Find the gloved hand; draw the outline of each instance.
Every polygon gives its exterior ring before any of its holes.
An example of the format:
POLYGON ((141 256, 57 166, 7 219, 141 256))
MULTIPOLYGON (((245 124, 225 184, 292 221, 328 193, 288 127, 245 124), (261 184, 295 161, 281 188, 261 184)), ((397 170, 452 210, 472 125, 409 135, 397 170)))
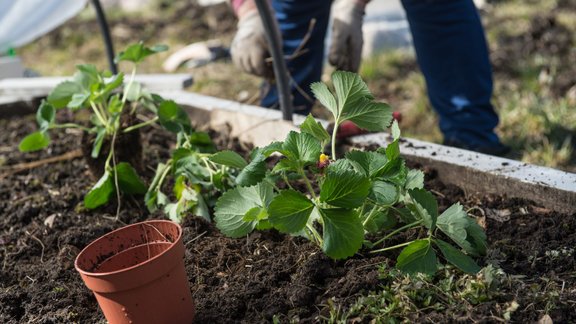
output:
POLYGON ((239 19, 236 36, 235 34, 231 45, 230 52, 234 64, 245 72, 268 79, 272 79, 274 77, 272 63, 265 60, 270 56, 268 43, 266 39, 265 31, 260 17, 257 10, 253 9, 243 14, 239 19))
POLYGON ((333 15, 331 45, 329 51, 329 62, 339 70, 343 70, 353 72, 357 72, 360 64, 363 42, 362 26, 365 6, 367 1, 357 0, 335 0, 332 11, 333 15))

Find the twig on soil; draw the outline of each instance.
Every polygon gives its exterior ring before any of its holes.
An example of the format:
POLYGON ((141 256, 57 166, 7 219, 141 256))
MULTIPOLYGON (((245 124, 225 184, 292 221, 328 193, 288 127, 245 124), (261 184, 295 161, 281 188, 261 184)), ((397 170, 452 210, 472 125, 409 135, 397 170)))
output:
POLYGON ((43 259, 45 248, 45 246, 40 239, 39 239, 34 235, 30 233, 27 231, 24 232, 31 237, 31 238, 35 240, 40 244, 42 249, 41 251, 40 262, 42 263, 44 262, 43 259))
POLYGON ((191 243, 195 241, 200 238, 208 232, 206 231, 202 233, 192 239, 186 243, 185 242, 185 246, 186 246, 191 243))
POLYGON ((445 198, 446 196, 440 192, 432 189, 430 189, 430 193, 431 192, 440 197, 445 198))
POLYGON ((21 172, 39 167, 44 165, 73 159, 78 158, 82 156, 82 151, 79 149, 77 149, 58 156, 51 157, 44 159, 36 161, 11 165, 1 168, 4 169, 8 169, 8 171, 0 174, 0 180, 11 175, 16 174, 21 172))

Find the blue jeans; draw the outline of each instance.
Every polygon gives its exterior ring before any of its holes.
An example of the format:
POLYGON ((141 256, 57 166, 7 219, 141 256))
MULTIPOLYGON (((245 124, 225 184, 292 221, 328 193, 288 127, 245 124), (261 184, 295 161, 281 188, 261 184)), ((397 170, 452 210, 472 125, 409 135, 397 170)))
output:
MULTIPOLYGON (((471 0, 402 0, 413 38, 417 59, 426 81, 429 99, 440 118, 440 127, 446 142, 459 142, 472 149, 501 144, 494 130, 499 120, 490 101, 492 96, 492 73, 485 36, 477 10, 471 0)), ((315 17, 316 25, 311 37, 304 47, 308 49, 307 53, 295 59, 287 61, 288 68, 294 81, 306 95, 301 94, 293 83, 292 90, 295 112, 305 114, 309 112, 313 104, 307 97, 312 97, 309 84, 320 80, 324 56, 324 40, 329 17, 331 0, 272 0, 283 39, 284 53, 289 56, 299 47, 308 30, 310 20, 315 17)), ((275 86, 265 85, 262 106, 278 107, 278 98, 275 86)))
POLYGON ((477 11, 472 0, 402 0, 411 31, 419 65, 425 77, 429 99, 440 118, 440 127, 446 142, 458 141, 473 149, 500 144, 494 129, 499 121, 491 103, 493 85, 492 80, 492 73, 487 46, 482 25, 477 11))

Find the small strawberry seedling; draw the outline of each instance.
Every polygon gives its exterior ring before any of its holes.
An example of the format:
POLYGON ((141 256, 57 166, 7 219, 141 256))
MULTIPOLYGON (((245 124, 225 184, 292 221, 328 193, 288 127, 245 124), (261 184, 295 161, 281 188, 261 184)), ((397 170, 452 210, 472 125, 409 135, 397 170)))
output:
POLYGON ((193 133, 188 116, 174 101, 167 101, 143 88, 135 79, 138 64, 148 56, 166 50, 166 46, 145 47, 141 42, 130 46, 116 57, 117 62, 125 61, 134 63, 128 82, 124 84, 125 76, 123 72, 113 75, 107 71, 98 71, 94 65, 87 64, 79 65, 72 80, 65 81, 56 86, 41 104, 36 114, 39 130, 25 137, 18 146, 20 150, 26 152, 43 149, 50 144, 50 132, 63 128, 76 128, 84 131, 83 144, 83 153, 93 175, 99 179, 84 198, 85 207, 92 209, 106 204, 114 193, 143 194, 148 190, 136 171, 142 170, 142 146, 139 134, 140 128, 157 122, 168 130, 178 133, 193 133), (59 124, 56 120, 56 112, 60 109, 68 109, 77 117, 82 110, 89 113, 89 126, 74 122, 59 124), (154 117, 147 120, 136 122, 137 116, 143 110, 154 117))

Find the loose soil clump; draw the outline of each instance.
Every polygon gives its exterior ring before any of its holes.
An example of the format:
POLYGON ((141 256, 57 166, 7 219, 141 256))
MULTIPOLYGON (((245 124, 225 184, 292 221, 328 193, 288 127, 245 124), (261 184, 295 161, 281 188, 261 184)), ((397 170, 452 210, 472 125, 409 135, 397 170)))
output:
MULTIPOLYGON (((10 172, 12 165, 62 154, 79 147, 80 135, 67 133, 54 134, 53 142, 48 150, 30 154, 18 153, 17 143, 32 130, 33 116, 0 120, 0 323, 32 323, 103 323, 104 319, 92 294, 83 284, 72 263, 79 251, 96 238, 127 223, 165 217, 159 213, 148 213, 141 197, 125 197, 116 221, 116 206, 112 205, 93 211, 85 210, 80 202, 92 183, 81 158, 45 165, 20 173, 10 172)), ((305 323, 321 322, 329 318, 335 309, 345 312, 358 298, 389 284, 390 279, 383 275, 382 263, 389 269, 394 266, 393 254, 373 255, 363 251, 346 261, 334 261, 324 256, 318 248, 303 238, 286 236, 275 231, 255 232, 242 239, 225 238, 213 225, 190 215, 183 223, 186 269, 197 308, 197 323, 248 323, 292 320, 305 323)), ((576 215, 566 215, 542 208, 527 201, 466 193, 459 188, 441 183, 433 171, 421 166, 426 172, 426 186, 438 197, 441 211, 458 200, 474 215, 487 230, 490 253, 483 263, 499 266, 508 274, 490 299, 464 309, 459 305, 446 304, 443 309, 425 309, 398 319, 413 322, 444 322, 469 321, 490 322, 504 318, 508 307, 515 301, 519 306, 509 313, 512 322, 534 322, 547 313, 557 323, 576 322, 574 310, 576 298, 576 215)), ((171 146, 170 135, 156 128, 149 128, 142 132, 145 165, 154 165, 167 157, 171 146)), ((150 180, 155 170, 147 169, 144 176, 150 180)), ((218 143, 230 146, 230 140, 218 139, 218 143)), ((372 318, 368 315, 357 321, 369 322, 372 318)))

